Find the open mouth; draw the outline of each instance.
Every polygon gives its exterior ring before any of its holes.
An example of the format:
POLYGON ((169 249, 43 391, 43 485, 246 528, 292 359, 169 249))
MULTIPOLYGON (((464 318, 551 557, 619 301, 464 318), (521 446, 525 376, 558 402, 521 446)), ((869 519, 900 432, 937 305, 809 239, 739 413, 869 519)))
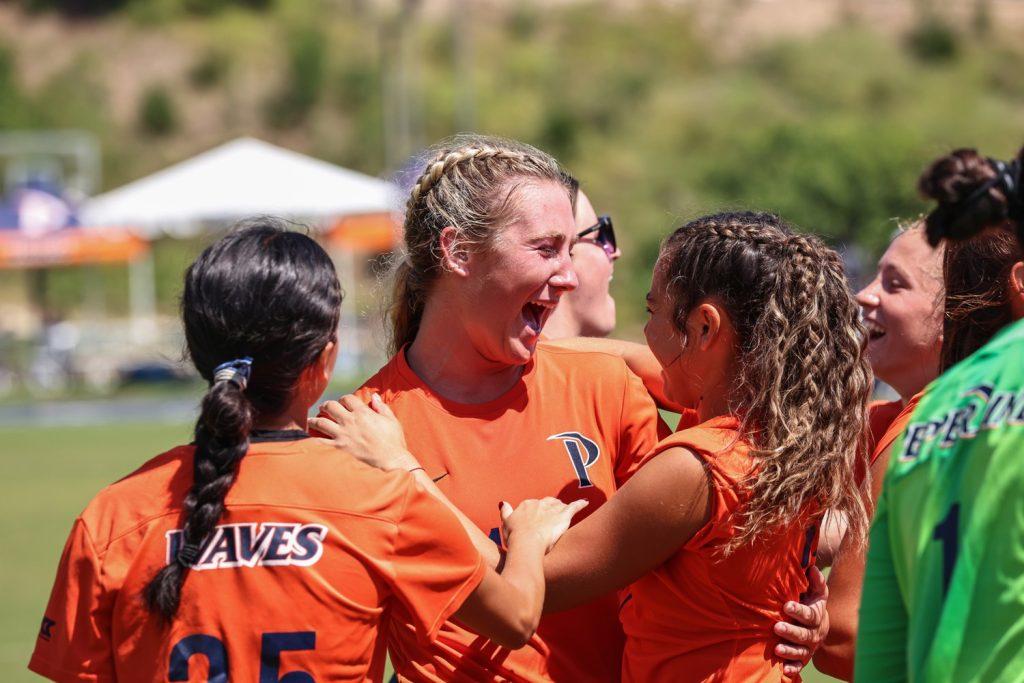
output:
POLYGON ((547 319, 556 306, 558 302, 538 301, 530 301, 523 306, 522 313, 523 319, 526 325, 535 335, 539 335, 547 319))
POLYGON ((868 341, 874 341, 883 337, 884 337, 886 333, 885 329, 872 321, 866 319, 864 322, 868 335, 868 341))

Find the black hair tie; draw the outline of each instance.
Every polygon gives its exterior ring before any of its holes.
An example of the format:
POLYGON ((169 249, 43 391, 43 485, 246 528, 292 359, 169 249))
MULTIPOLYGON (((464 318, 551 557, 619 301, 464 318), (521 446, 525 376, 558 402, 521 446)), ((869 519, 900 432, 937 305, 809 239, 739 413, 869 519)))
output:
POLYGON ((187 543, 180 547, 175 558, 177 563, 184 568, 189 568, 196 563, 199 558, 200 548, 199 544, 187 543))
POLYGON ((946 205, 941 204, 929 214, 926 220, 926 230, 929 242, 935 247, 943 238, 959 238, 964 237, 957 231, 948 228, 958 218, 967 212, 993 189, 999 189, 1007 199, 1007 215, 1009 219, 1019 224, 1024 220, 1024 192, 1021 187, 1021 161, 1017 159, 1008 163, 988 157, 987 162, 996 171, 996 176, 983 183, 963 199, 955 203, 946 205))
POLYGON ((993 162, 998 174, 998 185, 1008 199, 1008 217, 1018 223, 1024 222, 1024 189, 1022 185, 1022 163, 1020 159, 1016 159, 1009 163, 993 162))

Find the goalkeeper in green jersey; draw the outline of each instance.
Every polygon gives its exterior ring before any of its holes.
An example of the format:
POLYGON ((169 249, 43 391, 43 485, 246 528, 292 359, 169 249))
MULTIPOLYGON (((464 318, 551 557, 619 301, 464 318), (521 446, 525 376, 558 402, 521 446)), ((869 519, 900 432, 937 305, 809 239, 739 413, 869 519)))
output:
MULTIPOLYGON (((893 444, 888 472, 871 533, 854 672, 858 681, 1024 681, 1024 320, 1024 263, 1011 262, 1003 279, 1005 296, 998 308, 1016 321, 1000 329, 989 342, 930 384, 902 437, 893 444)), ((984 158, 972 150, 959 150, 936 161, 921 178, 920 190, 940 204, 926 219, 930 241, 984 239, 998 231, 1011 231, 1024 246, 1024 197, 1020 185, 1024 151, 1010 164, 984 158)), ((957 322, 948 315, 966 302, 946 298, 947 328, 957 322)), ((983 342, 976 335, 969 341, 957 336, 968 349, 983 342)), ((947 289, 953 276, 947 259, 947 289)))

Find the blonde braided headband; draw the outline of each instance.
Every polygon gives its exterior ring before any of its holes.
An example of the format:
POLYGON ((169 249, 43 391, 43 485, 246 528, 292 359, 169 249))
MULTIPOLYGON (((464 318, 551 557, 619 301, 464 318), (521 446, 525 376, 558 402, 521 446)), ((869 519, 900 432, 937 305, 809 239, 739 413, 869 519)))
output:
POLYGON ((455 166, 464 162, 481 161, 496 158, 524 161, 528 158, 525 153, 508 149, 489 147, 467 147, 450 151, 439 157, 428 166, 412 188, 409 201, 410 205, 416 202, 420 196, 430 191, 432 187, 438 183, 448 170, 455 166))

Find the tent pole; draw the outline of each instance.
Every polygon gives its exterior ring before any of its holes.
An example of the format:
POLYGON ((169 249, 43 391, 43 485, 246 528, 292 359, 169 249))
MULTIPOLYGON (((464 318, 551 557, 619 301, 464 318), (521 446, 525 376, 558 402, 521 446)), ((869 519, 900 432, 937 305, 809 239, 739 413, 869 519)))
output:
POLYGON ((155 322, 156 304, 155 269, 151 245, 143 255, 129 263, 129 278, 131 317, 131 331, 132 341, 137 344, 147 344, 153 342, 156 336, 155 322))
POLYGON ((362 363, 362 353, 359 334, 360 329, 357 307, 357 286, 354 251, 348 247, 344 247, 339 254, 338 274, 344 295, 341 308, 338 339, 339 343, 338 361, 335 370, 350 378, 355 375, 362 363))

